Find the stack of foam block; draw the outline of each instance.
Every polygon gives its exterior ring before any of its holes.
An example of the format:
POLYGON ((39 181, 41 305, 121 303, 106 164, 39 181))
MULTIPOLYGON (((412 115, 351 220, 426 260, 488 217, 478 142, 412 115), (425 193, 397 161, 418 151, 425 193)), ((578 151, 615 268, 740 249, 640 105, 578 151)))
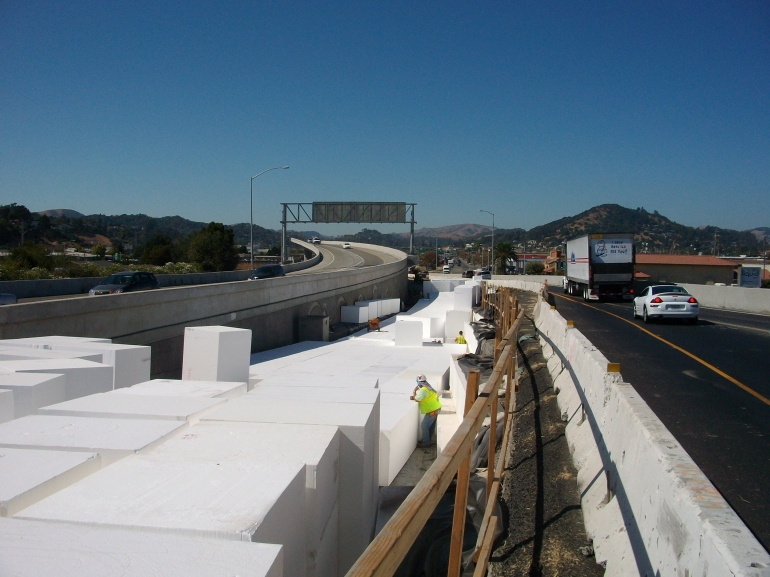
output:
MULTIPOLYGON (((275 447, 275 431, 243 431, 243 425, 222 431, 215 426, 197 424, 202 415, 246 392, 251 331, 241 331, 235 343, 230 333, 210 339, 226 346, 190 346, 196 358, 188 375, 201 377, 200 366, 214 367, 214 381, 149 381, 149 348, 144 346, 131 365, 131 347, 58 338, 17 340, 13 346, 37 353, 0 362, 0 383, 15 399, 15 419, 0 426, 0 516, 13 518, 0 520, 0 545, 3 567, 18 575, 59 574, 132 574, 148 567, 161 574, 209 575, 223 572, 271 576, 313 574, 305 535, 309 472, 307 462, 324 463, 324 475, 312 474, 313 483, 323 476, 322 489, 336 503, 337 430, 282 435, 291 439, 306 437, 309 441, 293 452, 287 447, 270 455, 256 449, 237 454, 235 437, 246 447, 275 447), (233 360, 243 378, 240 382, 224 381, 219 376, 232 369, 233 360), (81 349, 100 349, 101 363, 83 358, 81 349), (75 354, 52 355, 40 351, 61 352, 71 346, 75 354), (237 543, 244 540, 265 541, 275 544, 237 543), (142 362, 147 371, 130 371, 142 362), (227 353, 240 352, 240 361, 227 353)), ((211 327, 210 334, 229 333, 211 327)), ((318 575, 335 575, 334 569, 318 575)))

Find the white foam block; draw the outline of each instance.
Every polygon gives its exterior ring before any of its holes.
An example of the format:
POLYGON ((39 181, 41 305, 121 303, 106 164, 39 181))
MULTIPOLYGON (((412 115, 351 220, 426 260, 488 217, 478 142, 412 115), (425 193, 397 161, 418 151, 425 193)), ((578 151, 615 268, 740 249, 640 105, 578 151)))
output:
POLYGON ((14 347, 8 346, 6 347, 0 347, 0 361, 47 359, 78 358, 95 362, 102 362, 101 354, 92 352, 60 351, 56 351, 43 348, 24 347, 18 346, 14 347))
POLYGON ((78 337, 55 335, 49 335, 51 336, 22 338, 16 339, 6 339, 0 340, 0 346, 3 346, 7 344, 30 346, 39 346, 54 342, 67 342, 76 343, 95 342, 110 343, 111 339, 107 338, 85 337, 78 337))
POLYGON ((8 517, 44 498, 74 483, 100 469, 100 457, 96 453, 0 448, 0 517, 8 517))
POLYGON ((350 306, 341 306, 341 322, 348 323, 364 323, 368 321, 368 307, 350 306))
POLYGON ((0 373, 8 374, 13 373, 40 373, 61 374, 65 376, 65 399, 68 400, 112 390, 113 386, 113 367, 99 363, 78 359, 42 359, 38 360, 24 360, 0 362, 0 373))
POLYGON ((474 290, 472 287, 463 285, 455 288, 454 293, 454 309, 457 310, 471 311, 473 307, 474 290))
POLYGON ((10 374, 0 374, 0 389, 13 390, 14 410, 13 418, 19 418, 36 413, 40 407, 62 402, 65 400, 65 387, 66 381, 64 375, 25 373, 14 373, 10 374))
POLYGON ((400 299, 384 299, 383 302, 383 314, 386 315, 396 314, 400 312, 401 307, 401 303, 400 299))
POLYGON ((380 486, 388 486, 393 480, 415 450, 418 438, 419 422, 419 411, 417 402, 409 400, 407 395, 388 393, 382 393, 381 398, 381 420, 380 451, 379 482, 380 486))
POLYGON ((339 452, 339 430, 334 426, 210 421, 198 424, 186 434, 166 442, 162 452, 171 461, 211 459, 221 464, 225 460, 239 460, 260 461, 268 464, 282 460, 298 460, 305 463, 305 477, 306 559, 308 574, 313 574, 324 531, 338 498, 339 452))
POLYGON ((397 346, 422 347, 423 331, 423 323, 419 321, 407 321, 406 320, 395 323, 395 345, 397 346))
POLYGON ((445 330, 445 337, 449 342, 453 342, 460 332, 464 330, 464 325, 471 320, 471 315, 470 311, 460 310, 452 310, 446 311, 445 330))
POLYGON ((101 464, 105 466, 128 455, 152 448, 185 428, 188 424, 177 421, 111 419, 32 415, 0 425, 0 447, 68 451, 83 451, 99 453, 102 457, 101 464))
POLYGON ((70 351, 80 351, 100 355, 97 361, 114 367, 114 388, 122 388, 150 380, 151 358, 151 347, 146 346, 106 343, 54 343, 50 344, 50 349, 57 352, 70 351))
POLYGON ((380 394, 379 389, 369 388, 312 387, 291 387, 268 386, 256 388, 247 394, 246 399, 275 399, 294 400, 299 399, 306 402, 359 403, 374 404, 378 402, 380 394))
POLYGON ((76 416, 102 418, 164 420, 197 422, 201 416, 216 406, 227 402, 227 399, 220 398, 164 396, 132 395, 111 392, 84 397, 38 409, 38 414, 45 415, 76 416))
POLYGON ((282 372, 277 374, 265 377, 258 382, 254 388, 281 387, 285 388, 295 387, 347 388, 370 389, 376 389, 378 386, 378 376, 375 374, 356 374, 335 376, 325 375, 315 375, 304 373, 292 373, 282 372))
POLYGON ((243 382, 248 382, 252 335, 251 330, 220 326, 185 327, 182 379, 187 380, 243 382))
POLYGON ((115 394, 147 395, 156 396, 206 397, 211 398, 235 398, 246 393, 247 387, 246 383, 210 381, 189 381, 166 379, 156 379, 115 390, 115 394))
POLYGON ((0 423, 2 423, 13 420, 15 415, 14 392, 6 389, 0 389, 0 423))
POLYGON ((246 459, 206 459, 171 461, 161 447, 156 451, 122 460, 39 502, 17 514, 15 518, 64 522, 103 527, 145 529, 186 536, 281 544, 284 548, 284 574, 292 576, 305 574, 304 504, 305 500, 305 463, 286 459, 267 464, 246 459))
POLYGON ((42 575, 56 575, 60 577, 145 577, 149 575, 183 575, 187 577, 209 577, 213 575, 249 575, 255 577, 283 577, 283 551, 280 545, 218 541, 208 538, 189 535, 183 537, 156 533, 12 519, 0 519, 0 557, 4 574, 20 577, 38 577, 42 575))
POLYGON ((340 427, 340 470, 339 501, 340 507, 339 570, 343 575, 361 554, 372 538, 377 505, 379 474, 379 418, 378 405, 346 403, 313 403, 297 400, 290 402, 268 399, 251 399, 244 395, 237 403, 231 403, 213 411, 204 417, 204 421, 212 420, 254 422, 336 425, 340 427))
POLYGON ((338 576, 338 566, 339 532, 339 506, 336 502, 325 527, 322 536, 315 559, 314 567, 308 569, 308 577, 338 576))

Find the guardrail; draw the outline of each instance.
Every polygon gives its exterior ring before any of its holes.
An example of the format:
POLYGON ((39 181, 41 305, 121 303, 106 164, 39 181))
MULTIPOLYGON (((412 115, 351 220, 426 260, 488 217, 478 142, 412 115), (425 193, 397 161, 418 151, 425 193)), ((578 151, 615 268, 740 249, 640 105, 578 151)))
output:
MULTIPOLYGON (((347 573, 345 577, 392 577, 452 481, 457 476, 448 576, 457 577, 461 574, 461 558, 469 479, 471 450, 473 442, 486 416, 490 416, 490 434, 487 481, 487 503, 474 554, 476 564, 474 576, 484 575, 488 564, 497 518, 491 514, 501 485, 507 447, 515 404, 515 393, 518 388, 518 357, 515 353, 518 331, 523 315, 513 292, 507 289, 500 289, 490 298, 484 296, 484 303, 494 311, 499 334, 505 332, 505 337, 496 337, 495 360, 493 372, 478 395, 479 371, 470 371, 465 401, 464 420, 436 460, 390 519, 347 573), (505 379, 504 413, 504 432, 499 460, 495 465, 497 413, 499 390, 505 379)), ((482 294, 487 291, 483 285, 482 294)))

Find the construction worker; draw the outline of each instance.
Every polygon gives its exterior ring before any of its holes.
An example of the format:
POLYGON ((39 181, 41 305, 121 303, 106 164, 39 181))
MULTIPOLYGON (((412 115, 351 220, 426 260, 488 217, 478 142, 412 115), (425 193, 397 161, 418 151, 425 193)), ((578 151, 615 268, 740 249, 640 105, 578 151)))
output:
POLYGON ((455 340, 455 343, 460 344, 467 344, 467 342, 464 336, 462 331, 459 331, 459 333, 455 340))
POLYGON ((418 402, 420 411, 424 416, 421 427, 422 435, 422 441, 416 445, 420 448, 425 448, 433 446, 432 439, 436 426, 437 416, 441 409, 441 405, 436 391, 427 381, 424 375, 417 376, 417 385, 410 399, 418 402))

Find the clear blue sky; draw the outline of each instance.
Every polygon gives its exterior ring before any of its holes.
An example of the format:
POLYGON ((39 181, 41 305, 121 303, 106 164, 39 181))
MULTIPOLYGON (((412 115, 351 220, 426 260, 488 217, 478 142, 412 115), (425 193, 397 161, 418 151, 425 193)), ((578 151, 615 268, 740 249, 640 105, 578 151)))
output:
MULTIPOLYGON (((248 222, 249 177, 268 167, 287 164, 291 170, 270 172, 255 180, 255 223, 278 229, 279 202, 326 200, 416 201, 418 228, 470 222, 491 224, 479 208, 495 211, 497 227, 532 227, 607 202, 655 210, 681 223, 743 229, 770 225, 770 3, 765 1, 515 2, 316 2, 0 1, 0 203, 18 202, 33 209, 70 208, 84 213, 174 215, 202 221, 248 222)), ((407 228, 376 225, 383 233, 407 228)))

